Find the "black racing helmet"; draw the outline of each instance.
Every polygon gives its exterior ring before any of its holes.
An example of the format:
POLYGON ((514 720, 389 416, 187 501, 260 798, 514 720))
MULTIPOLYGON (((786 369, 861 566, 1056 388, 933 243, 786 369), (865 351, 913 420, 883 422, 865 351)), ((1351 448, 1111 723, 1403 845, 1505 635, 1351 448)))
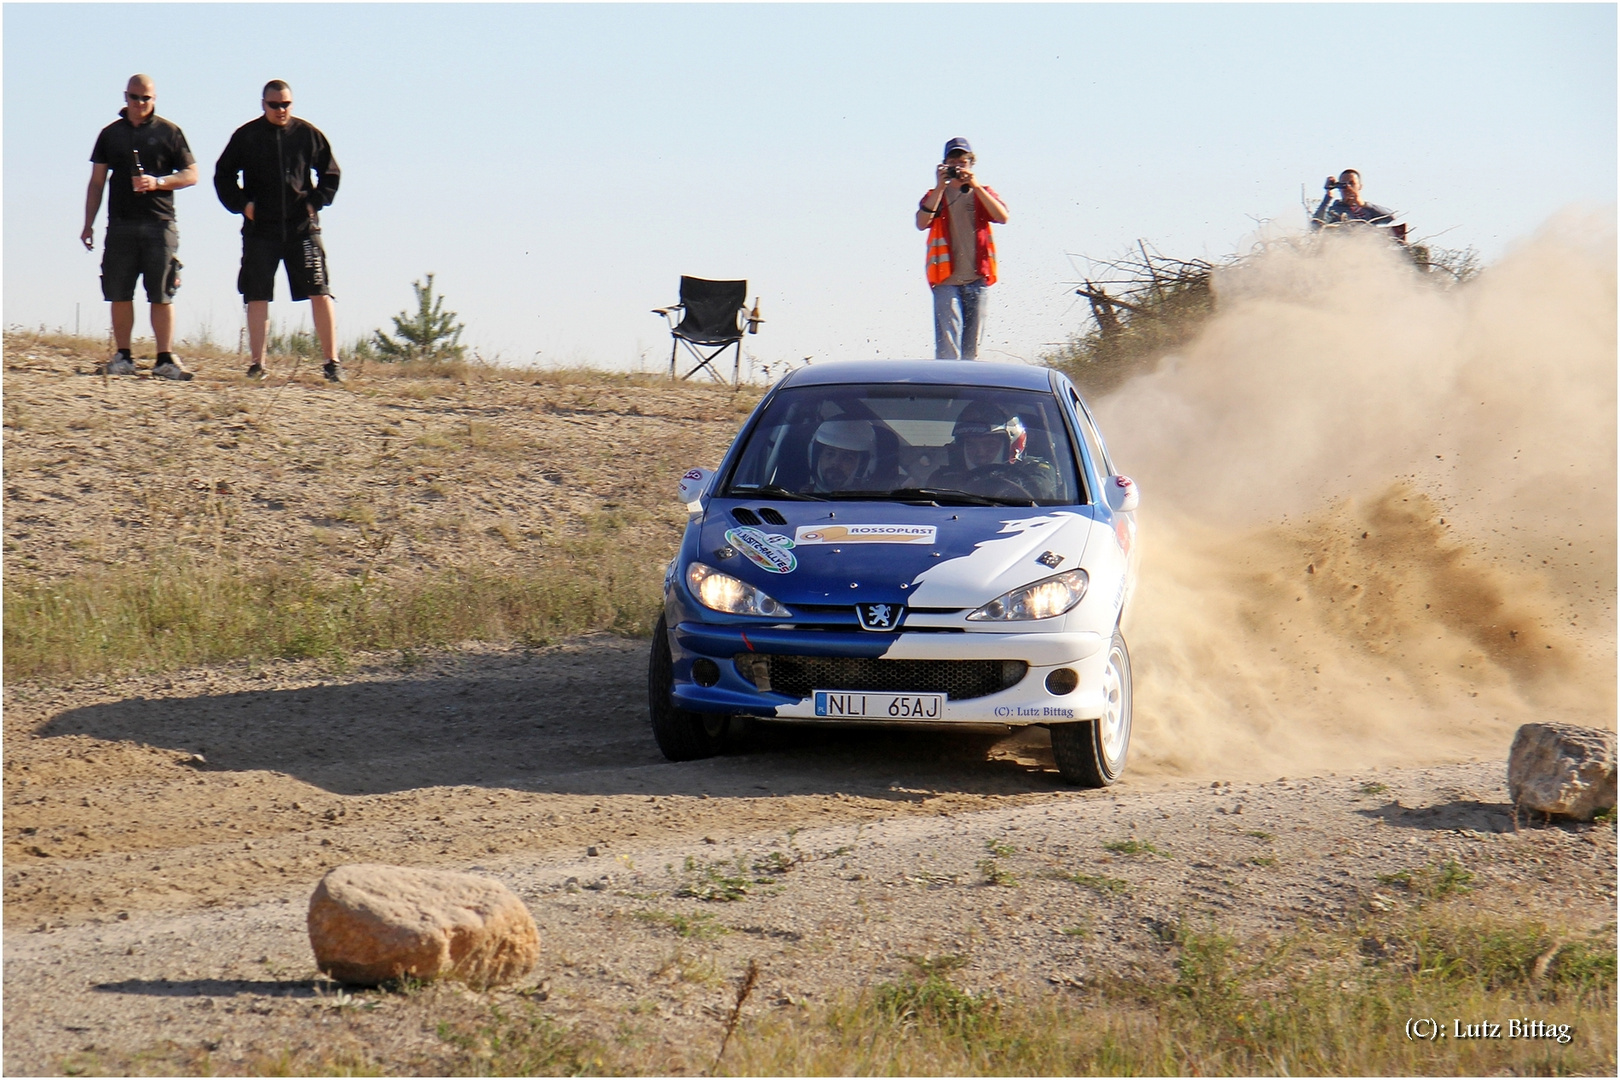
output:
POLYGON ((960 445, 964 437, 999 435, 1006 441, 1005 453, 997 459, 1003 463, 1011 464, 1022 460, 1027 444, 1027 430, 1020 418, 1015 415, 1009 415, 997 405, 986 401, 976 401, 969 404, 957 418, 953 427, 953 441, 960 445))

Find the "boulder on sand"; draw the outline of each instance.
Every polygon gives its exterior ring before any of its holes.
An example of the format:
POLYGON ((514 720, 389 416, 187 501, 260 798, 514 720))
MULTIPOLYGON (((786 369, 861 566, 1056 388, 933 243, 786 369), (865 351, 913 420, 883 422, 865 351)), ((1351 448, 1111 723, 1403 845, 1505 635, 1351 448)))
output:
POLYGON ((352 864, 334 868, 323 877, 312 895, 308 916, 310 938, 319 970, 342 982, 371 986, 406 976, 424 981, 450 977, 481 988, 520 979, 535 967, 539 953, 539 933, 523 902, 501 882, 474 874, 416 869, 378 864, 352 864))
POLYGON ((1597 813, 1613 809, 1616 804, 1616 734, 1610 731, 1555 723, 1533 723, 1520 726, 1512 742, 1508 767, 1509 794, 1515 805, 1523 809, 1590 822, 1597 813))

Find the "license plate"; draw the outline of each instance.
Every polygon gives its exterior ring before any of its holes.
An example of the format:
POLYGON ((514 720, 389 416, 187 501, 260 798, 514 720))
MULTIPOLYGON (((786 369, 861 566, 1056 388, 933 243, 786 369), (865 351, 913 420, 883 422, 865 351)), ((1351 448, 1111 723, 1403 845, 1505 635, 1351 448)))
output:
POLYGON ((816 690, 814 694, 815 715, 819 717, 861 719, 937 719, 942 716, 945 694, 889 694, 816 690))

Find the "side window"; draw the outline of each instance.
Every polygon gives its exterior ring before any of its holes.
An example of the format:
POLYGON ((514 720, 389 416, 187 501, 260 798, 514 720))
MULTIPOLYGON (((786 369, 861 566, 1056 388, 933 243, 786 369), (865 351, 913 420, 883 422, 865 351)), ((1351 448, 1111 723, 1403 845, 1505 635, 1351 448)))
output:
POLYGON ((1114 475, 1115 470, 1110 458, 1086 406, 1075 390, 1071 386, 1068 391, 1090 457, 1097 466, 1104 470, 1107 476, 1114 475))
POLYGON ((1077 393, 1070 387, 1067 392, 1083 440, 1087 458, 1094 474, 1093 482, 1100 485, 1106 481, 1107 474, 1102 472, 1105 468, 1096 432, 1077 393))

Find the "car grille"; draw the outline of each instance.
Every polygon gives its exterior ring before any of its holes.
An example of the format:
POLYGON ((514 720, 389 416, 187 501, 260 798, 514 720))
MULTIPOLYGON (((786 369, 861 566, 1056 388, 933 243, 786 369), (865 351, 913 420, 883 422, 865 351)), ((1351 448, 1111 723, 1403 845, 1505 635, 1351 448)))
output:
POLYGON ((904 693, 943 693, 951 700, 966 700, 994 694, 1017 684, 1029 670, 1027 662, 1015 660, 942 660, 853 658, 739 653, 733 658, 740 673, 760 689, 801 698, 808 697, 813 690, 844 690, 904 693))

